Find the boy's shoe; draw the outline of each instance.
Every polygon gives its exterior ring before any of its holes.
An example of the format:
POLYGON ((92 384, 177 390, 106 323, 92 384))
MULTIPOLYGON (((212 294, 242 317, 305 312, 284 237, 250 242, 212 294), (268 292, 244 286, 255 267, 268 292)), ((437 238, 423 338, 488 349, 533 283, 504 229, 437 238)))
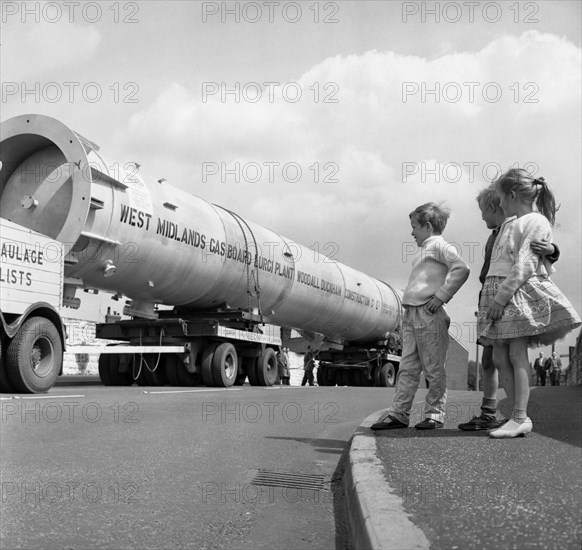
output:
POLYGON ((408 425, 402 422, 390 415, 388 415, 384 420, 376 423, 369 427, 373 430, 381 430, 403 428, 408 428, 408 425))
POLYGON ((458 425, 458 429, 466 431, 474 431, 494 429, 500 427, 502 423, 506 422, 506 420, 500 421, 493 417, 485 417, 481 415, 473 417, 469 422, 463 423, 458 425))
POLYGON ((442 428, 444 427, 444 423, 433 419, 431 418, 426 418, 426 419, 419 423, 415 425, 415 428, 421 430, 425 430, 442 428))

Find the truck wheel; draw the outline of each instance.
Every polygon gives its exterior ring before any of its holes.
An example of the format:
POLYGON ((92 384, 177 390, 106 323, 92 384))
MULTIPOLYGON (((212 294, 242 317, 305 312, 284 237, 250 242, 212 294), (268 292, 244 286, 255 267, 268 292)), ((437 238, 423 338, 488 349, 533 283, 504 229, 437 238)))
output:
POLYGON ((13 391, 12 386, 8 378, 8 375, 4 360, 2 360, 3 354, 6 355, 6 341, 4 337, 0 337, 0 393, 10 393, 13 391))
POLYGON ((111 367, 110 369, 111 356, 107 354, 103 354, 99 356, 98 365, 98 370, 100 379, 104 386, 113 386, 111 375, 111 367))
POLYGON ((217 344, 213 344, 206 346, 202 355, 201 372, 203 384, 207 386, 212 387, 216 386, 212 373, 212 362, 213 356, 215 351, 218 346, 217 344))
POLYGON ((351 372, 351 380, 353 385, 356 386, 363 386, 363 373, 360 369, 356 369, 351 372))
POLYGON ((383 387, 391 387, 395 386, 396 380, 396 368, 392 363, 388 362, 383 365, 380 371, 380 385, 383 387))
POLYGON ((198 386, 202 384, 202 377, 199 372, 193 373, 189 372, 184 364, 178 361, 177 368, 177 372, 179 383, 179 385, 189 387, 198 386))
MULTIPOLYGON (((248 371, 249 373, 249 368, 254 367, 254 358, 244 357, 239 359, 239 363, 240 365, 234 385, 238 386, 242 386, 246 382, 248 371)), ((249 381, 250 384, 250 378, 249 381)))
POLYGON ((134 381, 132 374, 134 358, 131 354, 120 354, 116 355, 110 356, 110 362, 109 375, 113 386, 132 386, 134 381), (127 358, 128 362, 128 369, 125 371, 120 371, 120 364, 122 357, 127 358))
POLYGON ((131 371, 127 372, 119 372, 119 363, 120 357, 117 355, 104 354, 99 357, 98 367, 100 379, 105 386, 131 386, 133 382, 131 371))
POLYGON ((248 362, 246 364, 246 370, 248 378, 250 385, 255 386, 259 386, 261 384, 258 378, 257 371, 257 364, 260 357, 251 357, 253 358, 248 358, 248 362))
POLYGON ((31 317, 21 327, 8 346, 6 363, 8 378, 16 392, 27 393, 45 392, 52 388, 61 369, 63 356, 63 348, 60 335, 56 327, 50 320, 43 317, 31 317))
POLYGON ((360 369, 354 373, 357 385, 364 387, 369 387, 374 385, 373 379, 370 375, 367 369, 360 369))
POLYGON ((144 354, 142 362, 142 375, 147 386, 164 386, 167 381, 164 370, 164 358, 159 354, 144 354), (155 371, 150 370, 155 368, 155 371))
POLYGON ((264 386, 271 386, 275 384, 278 374, 277 359, 275 351, 271 348, 266 348, 264 352, 257 358, 256 365, 256 372, 259 385, 264 386))
POLYGON ((332 367, 326 367, 325 370, 324 379, 326 383, 327 386, 335 386, 336 384, 336 378, 337 370, 332 367))
POLYGON ((216 349, 213 356, 211 365, 213 380, 218 387, 229 387, 233 386, 236 380, 238 371, 238 360, 235 346, 229 343, 221 343, 216 349))
POLYGON ((338 371, 338 386, 350 386, 351 384, 351 380, 350 371, 346 369, 342 369, 338 371))
POLYGON ((170 354, 166 359, 166 375, 168 382, 170 386, 182 386, 181 382, 179 378, 178 370, 179 366, 177 356, 170 354))
POLYGON ((372 377, 374 382, 374 386, 379 387, 381 387, 381 381, 380 377, 381 373, 381 366, 377 365, 374 369, 372 377))

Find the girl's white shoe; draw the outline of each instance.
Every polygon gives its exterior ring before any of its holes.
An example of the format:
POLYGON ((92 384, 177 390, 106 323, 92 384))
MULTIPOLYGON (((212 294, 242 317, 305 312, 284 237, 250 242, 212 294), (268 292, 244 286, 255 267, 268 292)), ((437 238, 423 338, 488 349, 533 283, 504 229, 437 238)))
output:
POLYGON ((526 433, 531 432, 533 427, 532 420, 528 417, 526 417, 525 421, 520 424, 511 419, 498 429, 494 430, 489 433, 490 437, 495 438, 507 438, 524 437, 526 433))

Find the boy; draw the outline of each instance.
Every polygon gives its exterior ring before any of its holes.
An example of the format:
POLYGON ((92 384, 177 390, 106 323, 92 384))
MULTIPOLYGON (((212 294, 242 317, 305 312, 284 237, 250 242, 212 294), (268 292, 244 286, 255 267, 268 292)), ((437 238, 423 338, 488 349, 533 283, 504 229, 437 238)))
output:
MULTIPOLYGON (((497 408, 498 374, 492 356, 493 346, 483 348, 482 358, 483 376, 483 396, 480 417, 475 416, 468 422, 458 425, 459 429, 466 431, 476 431, 494 429, 504 424, 505 420, 498 421, 496 413, 497 408)), ((485 246, 484 262, 479 279, 483 285, 489 269, 493 247, 501 225, 505 221, 506 217, 500 205, 500 198, 495 189, 495 185, 491 185, 480 192, 476 198, 481 212, 483 221, 492 232, 485 246)), ((552 254, 547 259, 552 262, 558 261, 559 253, 558 247, 544 241, 533 241, 531 247, 533 252, 542 255, 552 254)))
POLYGON ((425 419, 414 427, 421 430, 443 428, 446 402, 446 381, 445 364, 449 342, 448 330, 450 319, 442 306, 449 301, 469 277, 469 268, 459 255, 456 249, 441 236, 450 215, 449 211, 431 202, 421 205, 409 214, 413 236, 421 252, 413 261, 411 274, 402 301, 404 312, 402 325, 403 349, 397 386, 392 406, 387 416, 370 428, 374 430, 405 428, 409 425, 410 412, 422 370, 429 385, 426 401, 425 419))

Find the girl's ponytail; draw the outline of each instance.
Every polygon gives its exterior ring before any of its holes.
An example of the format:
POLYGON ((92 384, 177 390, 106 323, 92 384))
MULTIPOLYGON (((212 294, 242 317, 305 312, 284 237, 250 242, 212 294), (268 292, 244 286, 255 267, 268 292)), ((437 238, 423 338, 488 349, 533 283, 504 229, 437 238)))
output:
POLYGON ((532 180, 532 185, 540 188, 536 198, 536 204, 538 211, 548 219, 552 226, 555 224, 555 214, 558 209, 555 202, 555 197, 543 177, 532 180))

